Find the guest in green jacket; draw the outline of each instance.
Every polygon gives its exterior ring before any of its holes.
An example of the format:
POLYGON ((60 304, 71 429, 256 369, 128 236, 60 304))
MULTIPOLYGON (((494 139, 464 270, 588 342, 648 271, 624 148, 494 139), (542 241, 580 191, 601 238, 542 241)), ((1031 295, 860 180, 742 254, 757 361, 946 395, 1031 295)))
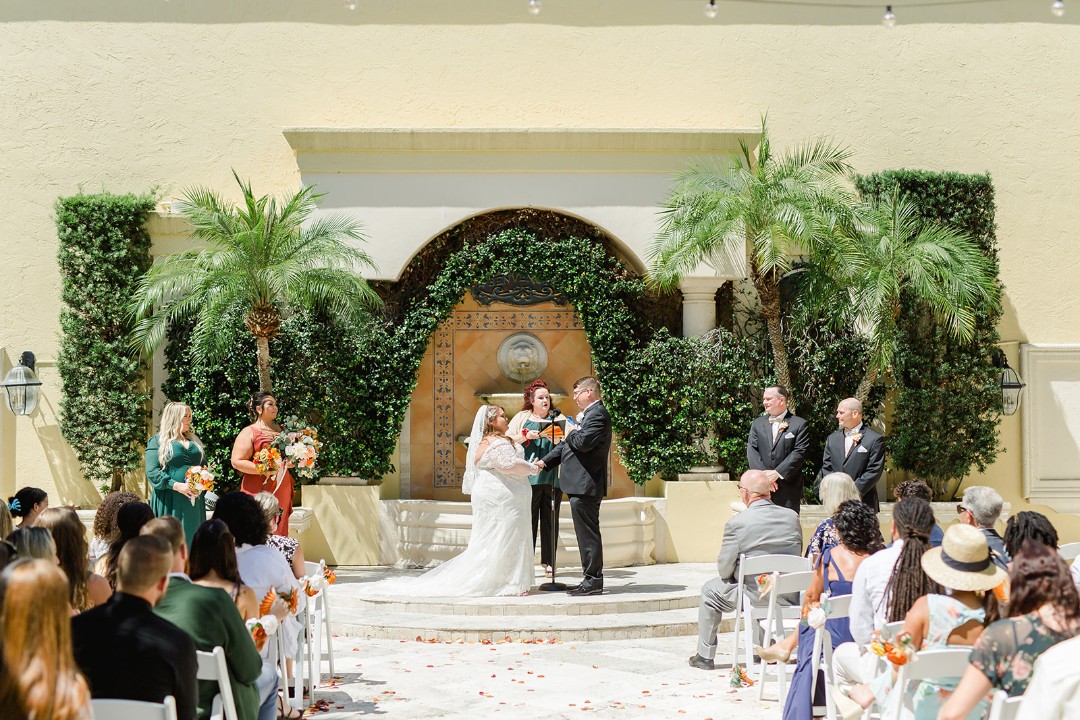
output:
POLYGON ((180 520, 184 529, 185 543, 190 547, 196 529, 205 519, 205 501, 203 496, 188 489, 185 474, 190 467, 203 464, 205 456, 202 441, 191 431, 192 411, 185 403, 171 402, 164 407, 161 418, 159 433, 149 439, 146 449, 146 475, 152 489, 149 503, 156 517, 171 516, 180 520))
MULTIPOLYGON (((263 662, 241 616, 227 593, 221 589, 203 587, 192 582, 185 573, 188 553, 180 523, 173 517, 158 517, 146 524, 141 531, 142 535, 155 535, 167 541, 173 550, 174 560, 166 592, 155 608, 155 612, 190 635, 199 651, 210 652, 217 646, 222 647, 226 657, 231 687, 239 720, 254 720, 261 716, 260 707, 264 700, 259 682, 263 669, 263 662)), ((213 699, 219 692, 216 681, 199 681, 198 718, 209 718, 213 699)), ((270 717, 276 717, 275 686, 272 679, 269 685, 269 703, 270 717)))

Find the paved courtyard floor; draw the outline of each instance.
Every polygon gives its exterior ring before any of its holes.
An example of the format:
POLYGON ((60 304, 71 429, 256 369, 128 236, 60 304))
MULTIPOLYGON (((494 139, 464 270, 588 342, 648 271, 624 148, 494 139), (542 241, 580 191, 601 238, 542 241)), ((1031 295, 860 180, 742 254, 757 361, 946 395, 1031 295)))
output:
MULTIPOLYGON (((365 717, 398 718, 579 718, 592 716, 608 718, 737 718, 751 720, 779 718, 775 683, 769 683, 765 701, 757 700, 758 687, 731 690, 727 668, 709 672, 688 667, 686 660, 694 651, 695 639, 690 637, 563 643, 534 643, 508 642, 485 644, 419 643, 415 641, 367 640, 335 638, 336 687, 316 690, 316 699, 328 700, 330 711, 307 713, 328 719, 365 717)), ((731 634, 721 637, 720 651, 730 650, 731 634)))

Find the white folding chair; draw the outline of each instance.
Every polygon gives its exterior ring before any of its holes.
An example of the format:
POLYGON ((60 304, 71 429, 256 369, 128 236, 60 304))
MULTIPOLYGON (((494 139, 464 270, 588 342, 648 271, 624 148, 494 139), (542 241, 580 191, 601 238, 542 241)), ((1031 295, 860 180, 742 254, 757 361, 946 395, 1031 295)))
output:
POLYGON ((1004 690, 999 690, 994 693, 992 702, 988 717, 988 720, 1014 720, 1018 715, 1024 696, 1010 697, 1004 690))
POLYGON ((904 665, 900 666, 894 686, 887 701, 891 711, 884 713, 884 717, 899 717, 903 706, 911 706, 913 682, 930 679, 937 680, 962 677, 968 667, 971 648, 949 648, 925 650, 917 653, 914 658, 904 665))
POLYGON ((216 646, 212 652, 197 651, 198 662, 197 679, 201 681, 215 681, 218 685, 219 691, 213 700, 210 716, 211 720, 238 720, 235 702, 232 692, 224 650, 221 646, 216 646))
MULTIPOLYGON (((825 707, 814 707, 814 713, 824 712, 826 718, 835 718, 838 714, 836 710, 834 698, 832 698, 830 686, 835 685, 832 638, 825 624, 815 631, 813 648, 811 658, 811 702, 816 695, 819 668, 823 672, 825 707)), ((851 594, 835 596, 827 598, 830 608, 828 615, 829 620, 848 618, 851 599, 851 594)), ((822 596, 821 602, 825 602, 826 598, 822 596)))
POLYGON ((745 590, 747 579, 756 584, 756 577, 761 574, 802 572, 810 569, 809 560, 800 556, 773 554, 748 557, 744 554, 740 558, 736 576, 737 588, 735 607, 735 641, 733 645, 732 660, 732 667, 738 664, 741 635, 745 642, 745 671, 749 676, 753 663, 753 627, 755 621, 765 617, 766 610, 765 603, 754 604, 745 590))
POLYGON ((1075 542, 1073 543, 1069 543, 1059 546, 1058 551, 1060 556, 1068 563, 1073 562, 1080 554, 1080 542, 1075 542))
POLYGON ((177 720, 177 713, 175 699, 171 696, 165 696, 163 703, 157 703, 117 699, 95 699, 91 701, 93 717, 97 720, 177 720))
MULTIPOLYGON (((310 637, 309 648, 309 666, 311 670, 313 688, 319 686, 321 679, 321 666, 323 654, 322 642, 325 638, 329 675, 334 676, 334 665, 328 591, 323 590, 308 598, 308 613, 304 623, 305 633, 310 637)), ((326 570, 325 559, 318 562, 305 562, 305 571, 307 575, 325 574, 326 570)))
POLYGON ((880 630, 880 636, 883 641, 890 641, 898 635, 904 624, 904 620, 886 623, 880 630))
MULTIPOLYGON (((801 611, 801 605, 783 605, 779 603, 780 596, 804 593, 808 588, 815 574, 813 570, 782 574, 775 572, 771 574, 772 584, 766 608, 766 617, 762 622, 763 637, 762 644, 766 646, 783 639, 788 632, 797 632, 801 611)), ((785 696, 786 680, 786 664, 778 662, 775 675, 778 682, 778 698, 782 700, 785 696)), ((767 663, 761 661, 759 672, 759 698, 763 700, 767 670, 767 663)))
POLYGON ((278 677, 278 689, 283 695, 283 697, 287 697, 288 686, 287 661, 284 644, 284 636, 280 628, 279 631, 267 641, 268 660, 270 664, 276 666, 278 677))

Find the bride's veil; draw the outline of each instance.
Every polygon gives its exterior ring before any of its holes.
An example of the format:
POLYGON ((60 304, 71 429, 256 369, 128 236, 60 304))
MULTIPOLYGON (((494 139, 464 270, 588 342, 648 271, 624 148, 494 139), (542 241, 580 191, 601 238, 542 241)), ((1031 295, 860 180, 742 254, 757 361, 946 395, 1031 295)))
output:
POLYGON ((489 406, 483 404, 476 413, 472 427, 469 440, 465 470, 461 487, 463 494, 471 494, 472 488, 476 473, 476 461, 475 457, 476 451, 482 441, 486 418, 489 406))

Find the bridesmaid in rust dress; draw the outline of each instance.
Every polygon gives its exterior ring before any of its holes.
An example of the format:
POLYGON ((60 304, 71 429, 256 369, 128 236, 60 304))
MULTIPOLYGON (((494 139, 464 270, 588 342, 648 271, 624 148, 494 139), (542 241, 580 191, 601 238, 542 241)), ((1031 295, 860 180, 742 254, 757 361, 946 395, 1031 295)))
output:
POLYGON ((232 448, 231 465, 243 475, 241 491, 253 496, 261 492, 272 493, 277 499, 282 513, 274 534, 288 537, 289 521, 293 506, 294 481, 291 472, 286 471, 279 482, 277 472, 260 474, 253 460, 254 455, 271 443, 274 437, 282 431, 274 421, 278 414, 276 399, 270 392, 258 392, 252 396, 247 405, 254 422, 239 433, 232 448))

